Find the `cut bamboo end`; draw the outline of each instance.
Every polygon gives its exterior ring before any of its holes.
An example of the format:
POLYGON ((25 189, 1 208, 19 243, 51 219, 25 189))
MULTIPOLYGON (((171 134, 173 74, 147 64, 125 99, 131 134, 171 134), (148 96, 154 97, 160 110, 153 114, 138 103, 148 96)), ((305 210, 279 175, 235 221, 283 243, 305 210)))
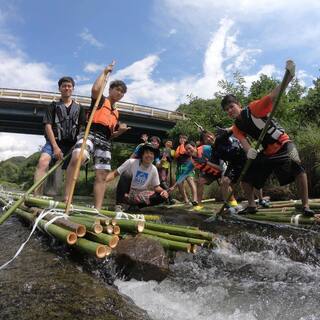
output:
POLYGON ((77 241, 77 234, 73 232, 70 232, 67 236, 67 243, 70 245, 74 245, 77 241))
POLYGON ((109 256, 112 252, 112 251, 111 247, 110 247, 106 245, 105 247, 106 249, 106 256, 109 256))
POLYGON ((191 250, 190 248, 191 253, 196 253, 198 249, 198 246, 194 244, 192 245, 191 246, 191 250))
POLYGON ((103 245, 98 245, 96 249, 96 257, 98 258, 102 258, 106 257, 107 253, 107 246, 103 245))
POLYGON ((192 245, 190 244, 188 244, 186 250, 189 254, 191 251, 192 245))
POLYGON ((113 229, 115 228, 111 225, 109 225, 104 227, 103 226, 103 231, 104 231, 108 234, 113 234, 113 229))
POLYGON ((115 219, 111 219, 110 224, 111 222, 112 227, 113 226, 117 225, 117 220, 115 219))
POLYGON ((99 234, 103 232, 103 228, 100 223, 94 223, 93 225, 93 229, 96 234, 99 234))
POLYGON ((143 231, 145 227, 145 225, 144 221, 138 221, 137 224, 137 230, 139 233, 143 232, 143 231))
POLYGON ((86 227, 83 225, 79 225, 76 229, 76 235, 79 237, 84 237, 86 233, 86 227))
POLYGON ((115 234, 112 238, 111 240, 110 238, 109 244, 110 248, 114 248, 118 245, 119 239, 120 238, 116 235, 115 234))
POLYGON ((115 235, 119 235, 120 233, 120 227, 118 225, 114 225, 116 226, 113 226, 113 232, 115 235))

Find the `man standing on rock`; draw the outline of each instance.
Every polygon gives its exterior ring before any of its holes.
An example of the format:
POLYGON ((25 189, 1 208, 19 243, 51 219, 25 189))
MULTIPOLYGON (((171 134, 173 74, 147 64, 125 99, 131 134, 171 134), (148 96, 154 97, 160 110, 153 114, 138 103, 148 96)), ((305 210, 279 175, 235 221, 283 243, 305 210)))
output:
MULTIPOLYGON (((232 130, 233 134, 240 142, 248 158, 254 160, 246 175, 243 179, 243 188, 248 199, 248 206, 243 213, 253 213, 257 212, 256 204, 254 198, 254 188, 259 189, 263 187, 268 177, 274 173, 282 186, 290 183, 296 181, 302 202, 303 208, 303 214, 307 216, 314 216, 314 211, 309 208, 308 199, 308 193, 307 176, 301 163, 297 149, 284 130, 273 119, 262 142, 263 151, 258 152, 252 147, 247 139, 247 135, 256 140, 258 140, 268 118, 269 113, 272 111, 276 98, 280 91, 280 84, 268 95, 259 100, 253 101, 247 107, 242 108, 239 102, 234 95, 228 94, 222 99, 221 106, 227 113, 229 117, 235 120, 232 130)), ((294 77, 295 73, 295 64, 290 59, 286 64, 286 68, 289 72, 290 76, 285 86, 286 87, 294 77)))
MULTIPOLYGON (((105 180, 108 173, 111 169, 111 140, 126 132, 130 128, 124 123, 119 123, 119 113, 116 107, 115 103, 122 99, 127 90, 125 83, 119 80, 115 80, 110 83, 108 97, 102 96, 97 110, 94 115, 92 123, 88 137, 86 141, 86 147, 82 161, 83 162, 89 159, 91 154, 94 158, 94 163, 96 175, 94 185, 94 205, 96 209, 101 209, 105 192, 106 186, 105 180)), ((71 160, 67 170, 67 174, 65 194, 65 201, 68 199, 77 162, 83 140, 84 133, 82 132, 73 152, 71 160)), ((104 87, 105 76, 111 72, 113 68, 113 63, 106 67, 93 84, 92 91, 92 98, 91 107, 92 109, 103 85, 104 87)))
MULTIPOLYGON (((65 76, 58 81, 59 92, 61 93, 60 100, 52 102, 48 107, 44 116, 43 121, 45 128, 45 136, 46 142, 41 151, 41 153, 34 177, 35 182, 41 179, 45 174, 52 159, 57 160, 61 160, 71 149, 77 141, 77 136, 82 125, 85 126, 86 121, 84 109, 72 99, 72 96, 75 84, 73 78, 65 76)), ((43 191, 41 187, 33 192, 37 195, 42 194, 43 191)), ((67 161, 62 168, 65 169, 69 163, 67 161)))

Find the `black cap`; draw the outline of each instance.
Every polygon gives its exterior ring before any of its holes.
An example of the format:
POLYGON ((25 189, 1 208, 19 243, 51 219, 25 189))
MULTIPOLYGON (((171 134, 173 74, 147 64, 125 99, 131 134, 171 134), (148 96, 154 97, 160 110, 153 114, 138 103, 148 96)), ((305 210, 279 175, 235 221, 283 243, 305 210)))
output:
POLYGON ((151 143, 147 142, 147 143, 140 145, 139 149, 138 150, 137 156, 141 159, 142 158, 142 154, 143 154, 145 150, 149 150, 153 152, 155 158, 159 157, 159 149, 156 149, 151 143))

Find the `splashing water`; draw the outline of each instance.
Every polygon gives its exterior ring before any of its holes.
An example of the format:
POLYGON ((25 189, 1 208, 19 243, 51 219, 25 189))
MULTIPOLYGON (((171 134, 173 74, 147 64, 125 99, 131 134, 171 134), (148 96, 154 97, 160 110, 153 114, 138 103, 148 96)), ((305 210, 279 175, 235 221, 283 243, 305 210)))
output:
MULTIPOLYGON (((287 320, 320 320, 320 310, 318 303, 320 296, 320 276, 319 257, 309 259, 310 248, 302 248, 300 244, 294 241, 289 242, 280 237, 274 240, 250 234, 243 234, 244 238, 250 238, 261 245, 255 247, 259 251, 243 251, 235 245, 230 245, 226 248, 217 249, 213 251, 203 250, 194 255, 189 261, 177 262, 171 267, 171 276, 159 284, 155 281, 141 282, 133 280, 126 282, 119 280, 115 283, 121 292, 131 297, 138 306, 146 310, 153 319, 160 320, 168 319, 183 320, 196 319, 235 320, 271 320, 276 319, 287 320), (299 252, 299 259, 293 260, 291 256, 293 251, 299 252), (301 262, 296 260, 302 260, 303 255, 305 260, 301 262)), ((243 239, 238 243, 242 244, 247 240, 243 239)))

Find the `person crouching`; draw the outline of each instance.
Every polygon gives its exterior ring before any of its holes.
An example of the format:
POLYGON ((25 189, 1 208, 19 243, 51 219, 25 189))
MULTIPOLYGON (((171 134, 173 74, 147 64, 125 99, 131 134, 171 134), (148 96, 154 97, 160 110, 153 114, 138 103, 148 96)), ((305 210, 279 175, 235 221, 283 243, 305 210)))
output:
POLYGON ((138 159, 128 159, 119 167, 115 170, 109 173, 106 178, 106 182, 110 182, 116 177, 123 174, 131 178, 130 187, 128 194, 123 188, 117 187, 117 197, 118 199, 122 198, 121 203, 129 204, 131 206, 140 208, 148 206, 153 206, 164 202, 168 197, 168 192, 161 187, 160 184, 157 168, 152 164, 156 156, 158 156, 158 150, 150 143, 144 143, 139 150, 138 159))

